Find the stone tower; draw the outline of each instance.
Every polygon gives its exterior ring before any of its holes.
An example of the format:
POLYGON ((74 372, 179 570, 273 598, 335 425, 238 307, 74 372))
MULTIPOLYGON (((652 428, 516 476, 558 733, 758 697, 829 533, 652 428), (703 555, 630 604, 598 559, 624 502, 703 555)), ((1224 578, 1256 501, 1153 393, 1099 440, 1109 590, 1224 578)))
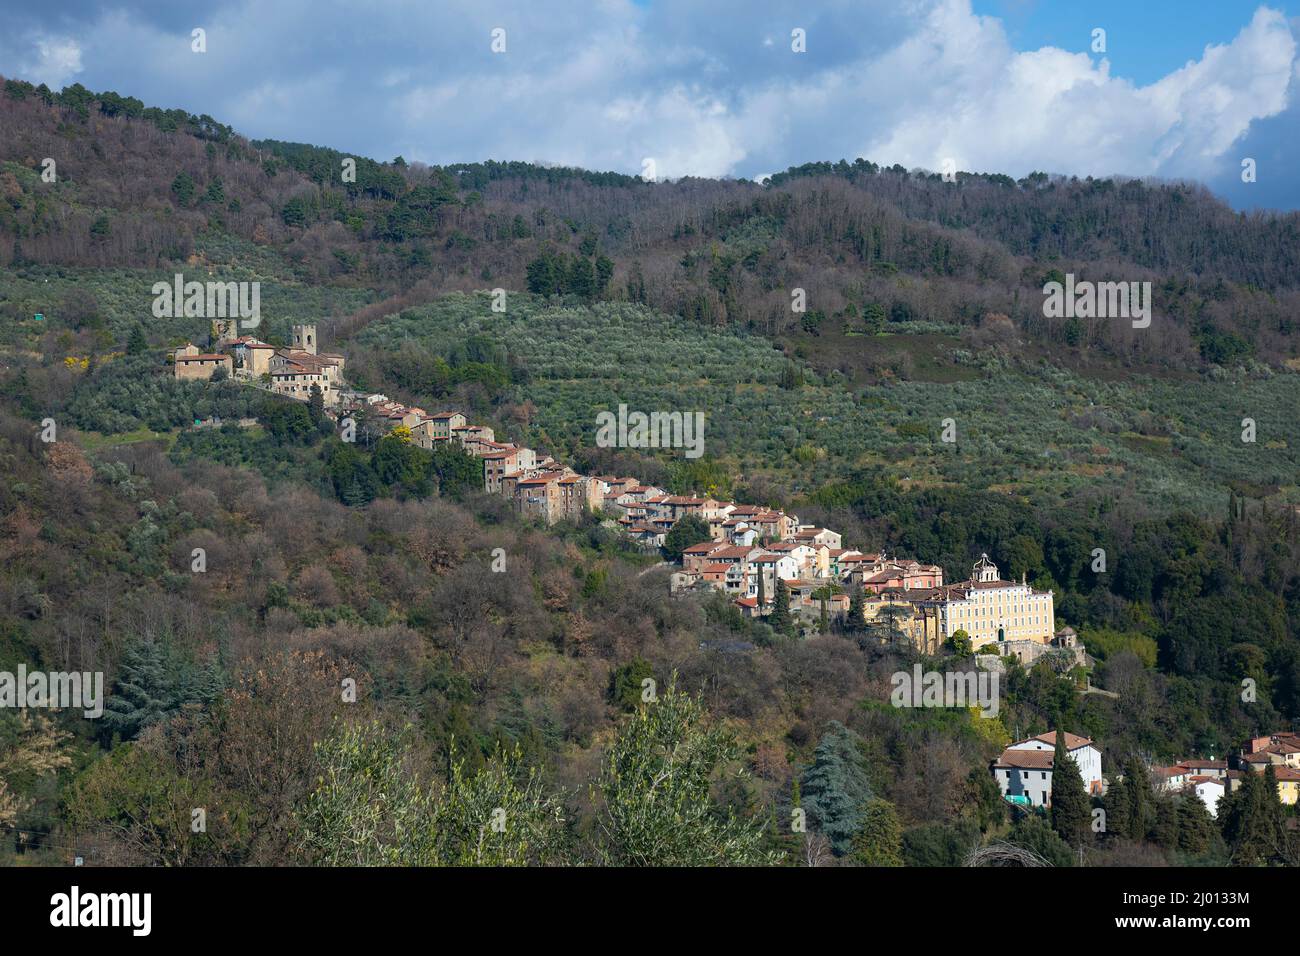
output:
POLYGON ((303 351, 313 355, 317 354, 317 339, 316 326, 312 324, 302 324, 292 326, 292 349, 303 351))

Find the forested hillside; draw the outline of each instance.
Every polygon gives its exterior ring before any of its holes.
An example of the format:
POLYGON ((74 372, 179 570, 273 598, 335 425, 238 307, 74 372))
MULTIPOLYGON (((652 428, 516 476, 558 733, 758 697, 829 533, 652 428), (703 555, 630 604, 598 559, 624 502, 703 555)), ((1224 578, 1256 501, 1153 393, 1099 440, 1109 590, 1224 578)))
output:
POLYGON ((651 184, 625 175, 492 162, 435 167, 357 158, 355 183, 341 177, 345 155, 322 146, 247 140, 219 121, 75 86, 57 93, 8 79, 0 93, 0 603, 0 668, 103 671, 110 699, 103 721, 0 713, 0 860, 162 864, 768 864, 960 865, 975 848, 1009 841, 1063 867, 1081 856, 1042 816, 1010 814, 988 770, 1007 742, 1058 728, 1089 735, 1130 783, 1105 798, 1113 829, 1086 837, 1087 865, 1300 863, 1294 816, 1250 786, 1214 823, 1199 807, 1139 787, 1149 763, 1231 752, 1246 738, 1300 722, 1300 392, 1297 388, 1300 239, 1296 214, 1239 216, 1196 185, 962 174, 957 181, 867 162, 809 165, 759 183, 701 180, 651 184), (351 445, 317 405, 277 399, 234 381, 177 381, 165 347, 207 340, 205 319, 153 317, 150 287, 177 274, 262 283, 262 338, 283 345, 294 322, 318 322, 323 344, 346 355, 349 382, 431 410, 451 408, 578 467, 778 507, 843 533, 846 543, 936 563, 955 581, 986 551, 1012 579, 1055 591, 1057 622, 1076 628, 1095 662, 1088 675, 1047 658, 1029 670, 1008 662, 1000 713, 890 706, 890 675, 915 665, 974 670, 961 647, 922 660, 889 624, 792 628, 746 618, 722 596, 669 596, 667 568, 592 515, 542 528, 482 491, 482 463, 456 450, 425 451, 393 435, 351 445), (595 447, 595 415, 620 403, 706 413, 704 458, 595 447), (1088 278, 1153 281, 1153 324, 1043 317, 1042 282, 1067 271, 1088 278), (477 839, 493 809, 508 806, 522 827, 486 851, 477 839), (679 746, 696 758, 659 800, 660 771, 679 746), (805 809, 815 840, 790 832, 792 811, 805 809), (192 833, 192 808, 207 808, 207 832, 192 833), (492 288, 508 290, 505 312, 492 310, 492 288), (791 311, 792 290, 807 291, 807 311, 791 311), (642 707, 648 678, 661 705, 642 707), (959 440, 938 439, 949 417, 959 440))
POLYGON ((973 335, 993 316, 1009 316, 1012 335, 1068 364, 1120 363, 1185 368, 1258 362, 1273 366, 1295 356, 1300 215, 1237 215, 1197 185, 1063 179, 1038 173, 1017 182, 1000 175, 959 175, 956 181, 868 162, 812 164, 771 178, 769 185, 704 179, 652 184, 627 176, 501 162, 438 167, 353 157, 325 148, 272 141, 249 142, 212 118, 150 108, 134 98, 71 87, 59 93, 7 79, 0 100, 0 262, 169 269, 199 252, 205 266, 250 262, 240 245, 212 249, 206 237, 222 233, 282 257, 298 280, 371 288, 420 301, 440 292, 498 286, 642 302, 705 324, 732 325, 799 340, 842 328, 871 335, 911 321, 949 325, 973 335), (1157 321, 1144 331, 1113 320, 1044 319, 1041 286, 1055 271, 1093 280, 1153 281, 1157 321), (791 311, 791 289, 807 290, 807 312, 791 311), (44 159, 55 160, 56 182, 41 180, 44 159), (355 181, 343 181, 346 159, 356 159, 355 181))

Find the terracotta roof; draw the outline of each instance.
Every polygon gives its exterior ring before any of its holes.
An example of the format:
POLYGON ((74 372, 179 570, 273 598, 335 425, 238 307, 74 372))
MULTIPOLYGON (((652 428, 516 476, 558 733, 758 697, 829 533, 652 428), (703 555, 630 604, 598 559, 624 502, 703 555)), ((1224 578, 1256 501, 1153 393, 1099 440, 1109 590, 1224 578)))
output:
MULTIPOLYGON (((1065 732, 1065 742, 1067 750, 1073 750, 1092 743, 1092 739, 1065 732)), ((1056 742, 1056 732, 1052 731, 1017 742, 1011 746, 1037 741, 1054 747, 1056 742)))
POLYGON ((1001 755, 995 763, 994 767, 1028 769, 1052 769, 1054 758, 1054 751, 1015 750, 1008 748, 1001 755))
POLYGON ((716 557, 725 558, 735 558, 740 559, 744 558, 754 550, 752 547, 740 546, 733 546, 723 548, 711 553, 716 557))

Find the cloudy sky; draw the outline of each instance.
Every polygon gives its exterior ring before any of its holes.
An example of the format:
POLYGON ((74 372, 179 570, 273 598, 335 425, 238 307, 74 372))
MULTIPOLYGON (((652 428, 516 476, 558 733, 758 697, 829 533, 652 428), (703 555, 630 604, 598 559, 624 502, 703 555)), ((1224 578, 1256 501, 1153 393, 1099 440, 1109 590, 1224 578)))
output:
POLYGON ((433 163, 516 158, 639 174, 650 157, 659 176, 758 176, 808 161, 857 157, 937 170, 950 157, 960 169, 1023 175, 1029 171, 1199 179, 1240 208, 1300 208, 1300 0, 1089 0, 634 0, 50 0, 0 0, 0 73, 60 87, 71 82, 137 96, 148 104, 210 114, 247 135, 315 143, 381 159, 397 156, 433 163), (1242 160, 1255 159, 1257 182, 1242 183, 1242 160), (191 52, 193 29, 206 31, 206 53, 191 52), (792 50, 794 30, 802 30, 806 52, 792 50), (496 29, 504 30, 504 53, 492 49, 496 29))

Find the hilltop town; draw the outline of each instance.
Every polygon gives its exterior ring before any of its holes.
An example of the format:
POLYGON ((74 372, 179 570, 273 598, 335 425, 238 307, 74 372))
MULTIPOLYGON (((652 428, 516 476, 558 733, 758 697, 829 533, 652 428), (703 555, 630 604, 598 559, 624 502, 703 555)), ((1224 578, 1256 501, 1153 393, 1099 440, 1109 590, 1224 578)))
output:
POLYGON ((226 376, 267 387, 275 394, 305 402, 314 395, 337 416, 360 415, 380 433, 400 428, 422 449, 451 443, 482 462, 484 492, 506 497, 520 516, 550 523, 585 514, 600 513, 646 550, 662 549, 671 530, 686 517, 696 518, 708 537, 682 549, 681 567, 670 576, 672 591, 713 590, 726 594, 746 617, 770 616, 779 601, 798 616, 868 622, 884 618, 922 653, 937 653, 958 634, 964 634, 975 651, 996 642, 999 656, 1015 656, 1027 665, 1051 647, 1062 649, 1084 662, 1072 630, 1056 631, 1052 593, 1039 591, 1024 581, 1003 580, 996 565, 984 554, 965 581, 945 585, 942 568, 912 559, 846 547, 839 532, 799 521, 798 516, 764 507, 689 495, 677 495, 629 476, 583 475, 548 455, 515 443, 496 441, 492 427, 472 423, 459 411, 430 412, 375 394, 362 395, 349 388, 343 378, 344 356, 319 351, 316 325, 293 325, 291 347, 278 348, 237 332, 234 320, 213 320, 210 353, 188 343, 174 354, 176 378, 212 379, 221 368, 226 376))
MULTIPOLYGON (((297 401, 319 400, 337 419, 358 418, 374 433, 399 435, 422 448, 455 447, 482 462, 483 492, 507 498, 517 515, 549 524, 594 513, 649 553, 664 549, 672 530, 686 519, 703 539, 682 547, 668 582, 673 594, 720 592, 746 618, 763 619, 784 613, 804 633, 815 633, 833 622, 851 627, 885 626, 885 640, 901 641, 924 656, 969 652, 979 668, 1003 671, 1007 657, 1029 667, 1049 654, 1054 668, 1062 673, 1094 664, 1072 627, 1057 628, 1053 592, 1004 578, 995 562, 982 553, 964 581, 945 583, 941 566, 845 546, 840 532, 804 522, 785 511, 709 497, 675 494, 630 476, 584 475, 544 453, 516 443, 497 441, 493 427, 471 423, 460 410, 435 412, 350 388, 343 376, 344 356, 319 351, 315 325, 293 325, 290 346, 282 349, 237 332, 232 321, 213 321, 211 351, 203 352, 189 342, 173 354, 177 379, 213 380, 219 373, 297 401)), ((1300 735, 1284 730, 1247 741, 1232 758, 1189 758, 1168 766, 1113 767, 1104 773, 1101 748, 1090 738, 1063 730, 1065 752, 1076 764, 1088 795, 1098 799, 1135 772, 1147 773, 1155 790, 1199 800, 1213 818, 1224 795, 1239 790, 1248 774, 1271 775, 1281 805, 1300 803, 1300 735)), ((1056 730, 1009 744, 989 768, 1004 800, 1014 808, 1051 808, 1056 730)))

